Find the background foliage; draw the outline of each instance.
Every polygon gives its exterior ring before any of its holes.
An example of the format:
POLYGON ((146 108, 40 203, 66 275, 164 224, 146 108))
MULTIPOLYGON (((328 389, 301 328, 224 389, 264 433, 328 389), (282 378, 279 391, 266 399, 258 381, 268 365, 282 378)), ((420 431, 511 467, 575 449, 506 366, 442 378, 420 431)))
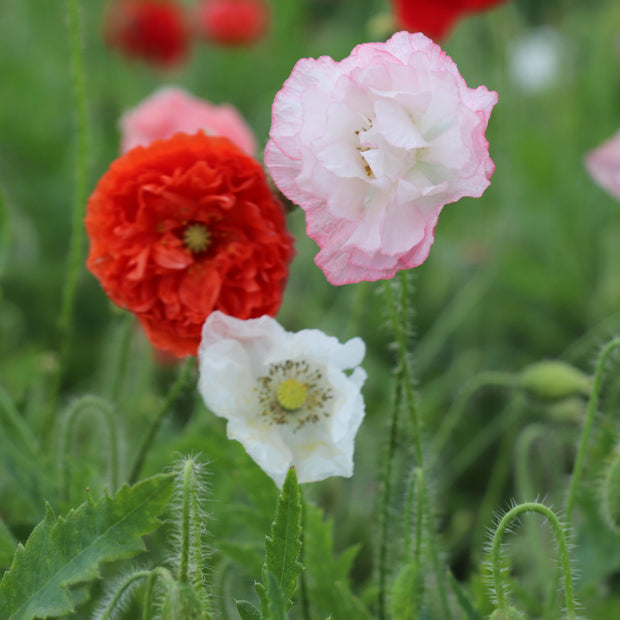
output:
MULTIPOLYGON (((490 187, 481 199, 465 199, 444 209, 429 260, 415 271, 416 344, 414 352, 422 411, 429 439, 436 435, 456 399, 480 371, 515 373, 543 358, 560 358, 589 373, 598 347, 620 329, 620 205, 592 183, 583 168, 583 154, 614 133, 620 124, 620 4, 613 0, 522 0, 462 22, 444 44, 470 86, 485 84, 500 94, 487 135, 497 168, 490 187), (560 77, 543 92, 528 95, 514 82, 509 69, 514 41, 530 28, 551 26, 564 40, 560 77)), ((16 541, 24 542, 45 513, 44 499, 63 516, 86 499, 85 487, 98 499, 109 480, 106 449, 95 430, 98 419, 86 416, 73 430, 69 453, 58 454, 59 427, 47 429, 49 380, 57 361, 57 324, 70 227, 75 161, 75 142, 68 41, 63 2, 4 0, 0 8, 0 381, 0 398, 14 403, 18 421, 0 434, 0 569, 9 567, 16 541), (55 472, 66 467, 72 474, 61 483, 55 472)), ((492 610, 479 575, 486 529, 511 498, 531 500, 538 496, 561 506, 586 402, 579 396, 548 402, 519 390, 493 388, 478 391, 440 453, 431 453, 432 489, 442 545, 452 571, 481 609, 492 610)), ((382 0, 274 0, 272 34, 252 50, 226 50, 205 45, 196 47, 187 66, 166 75, 107 51, 100 36, 103 0, 90 0, 82 6, 86 35, 84 44, 89 114, 93 135, 90 188, 118 154, 118 117, 162 84, 175 83, 210 101, 234 103, 253 126, 262 147, 267 142, 272 99, 298 58, 326 54, 341 59, 357 43, 378 38, 370 18, 389 8, 382 0)), ((351 581, 356 595, 372 607, 378 536, 375 524, 390 401, 388 386, 393 364, 380 287, 369 283, 333 288, 311 261, 317 247, 304 234, 303 215, 297 211, 288 217, 299 248, 279 319, 287 329, 319 328, 342 339, 359 335, 368 343, 366 396, 367 418, 358 436, 354 479, 334 479, 305 487, 306 496, 329 514, 330 524, 312 507, 307 523, 323 550, 335 583, 351 581)), ((236 618, 235 598, 256 600, 251 586, 261 573, 265 533, 269 531, 278 491, 236 443, 226 441, 224 422, 207 413, 190 385, 177 399, 142 473, 155 474, 173 463, 175 453, 201 453, 210 463, 210 578, 220 616, 236 618)), ((157 359, 137 328, 131 338, 128 371, 117 386, 113 375, 126 318, 112 307, 94 279, 84 271, 80 280, 68 369, 60 393, 63 408, 90 391, 114 402, 122 465, 119 479, 125 481, 135 445, 174 377, 176 368, 157 359)), ((620 536, 604 525, 597 506, 600 481, 617 439, 618 362, 612 359, 590 452, 590 467, 580 497, 573 560, 580 576, 577 586, 585 617, 607 619, 620 613, 620 536)), ((544 577, 553 567, 551 536, 528 526, 513 542, 514 596, 535 617, 542 615, 544 577)), ((394 540, 407 535, 401 523, 409 486, 408 435, 403 431, 391 511, 394 540)), ((333 608, 323 607, 330 582, 309 569, 321 562, 308 555, 309 583, 321 614, 347 618, 359 599, 331 592, 333 608)), ((148 540, 152 556, 166 558, 166 527, 148 540)), ((123 569, 122 563, 106 568, 108 577, 123 569)), ((96 600, 101 588, 97 584, 89 597, 96 600)), ((396 544, 389 552, 396 561, 399 551, 396 544)))

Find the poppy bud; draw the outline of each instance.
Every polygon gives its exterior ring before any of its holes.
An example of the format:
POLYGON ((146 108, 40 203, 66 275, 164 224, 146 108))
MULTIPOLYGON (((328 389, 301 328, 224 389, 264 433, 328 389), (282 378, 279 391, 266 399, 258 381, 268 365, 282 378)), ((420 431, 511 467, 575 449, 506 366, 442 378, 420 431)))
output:
POLYGON ((105 17, 104 30, 104 38, 109 47, 113 48, 127 56, 137 58, 162 66, 170 66, 179 62, 186 56, 188 47, 188 31, 182 6, 171 0, 118 0, 112 3, 105 17))
POLYGON ((562 399, 576 394, 589 395, 591 388, 591 378, 577 369, 564 362, 549 360, 545 360, 529 365, 518 375, 516 385, 542 400, 551 400, 562 399))
POLYGON ((249 45, 260 39, 265 33, 268 27, 269 13, 268 5, 265 0, 205 0, 198 5, 198 26, 200 34, 210 42, 223 45, 249 45))

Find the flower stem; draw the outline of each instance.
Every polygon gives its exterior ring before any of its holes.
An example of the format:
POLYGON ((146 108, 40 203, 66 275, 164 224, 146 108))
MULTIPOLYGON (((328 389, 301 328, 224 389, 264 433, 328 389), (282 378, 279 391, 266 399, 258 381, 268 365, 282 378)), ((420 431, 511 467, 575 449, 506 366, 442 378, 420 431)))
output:
POLYGON ((97 615, 98 620, 109 620, 114 617, 116 617, 115 610, 121 600, 124 596, 128 589, 135 587, 136 581, 149 578, 152 572, 148 570, 139 570, 126 576, 119 586, 116 590, 113 597, 109 601, 102 612, 97 615))
POLYGON ((172 591, 174 587, 174 579, 169 570, 163 567, 158 567, 150 571, 144 594, 143 603, 143 620, 149 620, 153 617, 152 612, 154 587, 158 578, 161 578, 165 585, 168 591, 172 591))
POLYGON ((424 475, 425 470, 421 435, 422 427, 414 385, 414 374, 408 348, 408 340, 411 330, 409 301, 411 293, 407 279, 408 274, 404 271, 400 271, 398 275, 398 282, 400 286, 398 305, 395 298, 391 282, 387 281, 384 286, 386 303, 394 337, 396 342, 398 361, 397 379, 401 384, 405 407, 411 423, 413 434, 413 444, 417 467, 421 470, 422 476, 427 518, 425 522, 431 557, 436 576, 439 592, 439 596, 444 620, 451 620, 452 616, 447 598, 446 575, 439 554, 432 516, 429 506, 430 501, 424 475))
POLYGON ((578 486, 580 481, 585 462, 587 447, 594 419, 597 409, 603 378, 606 363, 613 350, 620 347, 620 338, 614 338, 603 347, 598 358, 591 392, 583 428, 576 458, 570 481, 566 507, 566 519, 569 526, 572 524, 572 515, 576 500, 578 486))
POLYGON ((97 418, 102 423, 108 443, 108 458, 109 480, 112 492, 118 488, 118 440, 114 418, 114 410, 112 404, 97 396, 87 395, 74 402, 68 409, 60 425, 58 449, 58 456, 60 465, 61 481, 66 500, 70 501, 69 468, 69 464, 66 458, 70 451, 69 447, 75 423, 81 413, 90 409, 98 414, 97 418))
POLYGON ((563 574, 566 612, 568 620, 576 620, 576 613, 569 554, 565 534, 559 519, 552 510, 543 504, 532 502, 528 502, 516 506, 506 513, 500 522, 493 536, 491 551, 491 563, 494 589, 498 607, 501 611, 506 611, 508 607, 506 593, 503 582, 503 573, 501 563, 501 546, 504 534, 511 522, 521 514, 525 512, 537 512, 543 515, 551 525, 557 540, 560 563, 563 574))
POLYGON ((475 393, 482 388, 494 386, 501 387, 513 387, 515 380, 513 375, 504 372, 490 371, 485 371, 476 375, 468 382, 465 385, 458 395, 449 411, 443 420, 439 430, 432 443, 432 452, 438 455, 442 452, 464 413, 467 405, 475 393))
POLYGON ((133 333, 133 328, 135 320, 133 314, 127 313, 123 320, 120 330, 118 346, 110 388, 110 399, 114 402, 118 402, 120 395, 123 378, 125 377, 131 342, 131 337, 133 333))
POLYGON ((129 477, 129 483, 132 484, 136 482, 147 454, 153 443, 156 435, 161 425, 171 406, 187 383, 192 371, 194 359, 191 357, 185 361, 181 367, 177 378, 169 390, 167 395, 159 410, 150 425, 139 449, 129 477))
POLYGON ((391 481, 393 466, 397 443, 398 429, 398 415, 400 410, 402 393, 402 383, 397 376, 394 388, 394 395, 391 410, 388 446, 382 474, 380 504, 381 502, 378 571, 379 590, 378 595, 378 614, 379 620, 384 620, 386 616, 386 595, 387 573, 389 516, 391 497, 391 481))
POLYGON ((61 340, 59 376, 61 374, 66 363, 76 290, 82 259, 85 238, 83 222, 87 192, 90 151, 90 135, 88 123, 85 77, 82 46, 83 42, 83 31, 78 0, 66 0, 70 43, 74 103, 76 114, 77 144, 76 163, 76 174, 69 254, 59 320, 59 332, 61 340))
POLYGON ((179 582, 186 583, 189 581, 189 565, 190 543, 190 523, 191 513, 190 515, 192 489, 193 469, 194 464, 191 459, 187 459, 184 464, 183 471, 182 501, 181 524, 181 553, 179 567, 179 582))

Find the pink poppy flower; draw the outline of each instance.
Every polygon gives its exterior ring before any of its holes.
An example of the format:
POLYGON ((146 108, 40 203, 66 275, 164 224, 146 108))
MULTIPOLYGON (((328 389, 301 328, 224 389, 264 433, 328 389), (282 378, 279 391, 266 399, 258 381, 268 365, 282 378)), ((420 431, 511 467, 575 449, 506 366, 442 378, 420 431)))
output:
POLYGON ((385 43, 365 43, 354 48, 351 55, 338 63, 329 57, 299 60, 273 103, 270 138, 264 158, 277 187, 305 210, 308 234, 322 247, 315 260, 333 285, 390 278, 400 269, 415 267, 426 259, 434 238, 434 231, 442 206, 466 196, 480 197, 488 185, 495 166, 489 156, 485 130, 498 94, 482 86, 470 90, 453 62, 434 42, 422 34, 397 33, 385 43))
POLYGON ((597 148, 587 154, 585 158, 586 167, 593 180, 615 198, 620 199, 620 129, 609 139, 597 148))
POLYGON ((124 153, 139 145, 146 146, 158 139, 166 139, 177 133, 193 134, 201 130, 208 134, 226 137, 248 155, 254 156, 256 152, 256 142, 252 131, 234 107, 230 105, 215 105, 197 98, 180 88, 174 87, 166 87, 158 90, 136 107, 125 113, 120 119, 121 135, 121 152, 124 153))

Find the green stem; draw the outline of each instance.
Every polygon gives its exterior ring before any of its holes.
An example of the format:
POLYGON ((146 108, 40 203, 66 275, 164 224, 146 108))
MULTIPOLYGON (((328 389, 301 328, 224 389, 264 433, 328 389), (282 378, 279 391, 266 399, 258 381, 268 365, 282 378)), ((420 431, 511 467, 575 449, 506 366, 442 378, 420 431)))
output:
POLYGON ((113 597, 112 597, 103 610, 98 616, 99 620, 109 620, 117 615, 113 613, 120 601, 129 589, 135 587, 137 581, 140 580, 149 578, 151 571, 145 570, 139 570, 127 576, 116 590, 113 597))
POLYGON ((74 102, 77 120, 77 142, 76 175, 69 256, 61 307, 59 326, 61 341, 61 364, 66 361, 75 297, 80 269, 82 265, 85 236, 83 222, 87 197, 89 160, 90 156, 90 135, 88 121, 83 54, 83 29, 78 0, 66 0, 70 42, 74 102))
POLYGON ((553 511, 543 504, 532 502, 528 502, 516 506, 506 513, 500 522, 493 536, 491 551, 491 561, 494 589, 498 607, 501 611, 506 611, 508 607, 506 593, 503 582, 503 575, 501 559, 501 546, 504 534, 511 522, 521 514, 525 512, 537 512, 543 515, 551 525, 557 540, 560 563, 563 574, 566 612, 568 620, 576 620, 576 613, 569 554, 565 535, 561 523, 553 511))
POLYGON ((381 496, 380 529, 378 571, 379 588, 378 595, 378 614, 379 620, 384 620, 386 616, 386 595, 387 573, 388 544, 389 508, 391 500, 391 481, 393 466, 397 443, 398 429, 398 416, 401 404, 402 384, 398 376, 394 388, 394 394, 390 417, 389 440, 381 480, 381 496))
POLYGON ((149 572, 143 600, 143 620, 151 620, 152 616, 153 595, 155 586, 157 579, 161 579, 164 583, 166 588, 169 592, 173 590, 175 582, 173 577, 169 570, 163 567, 158 567, 149 572))
POLYGON ((13 428, 22 445, 30 454, 34 455, 38 454, 38 444, 28 425, 19 413, 13 401, 6 390, 0 386, 0 417, 4 419, 8 426, 13 428))
POLYGON ((112 379, 110 387, 110 399, 114 402, 118 402, 121 390, 122 381, 126 374, 128 359, 135 320, 133 315, 128 313, 122 322, 118 345, 118 355, 114 361, 114 367, 112 379))
POLYGON ((613 350, 620 347, 620 338, 614 338, 605 345, 601 351, 598 358, 591 392, 583 428, 575 462, 569 486, 566 508, 566 519, 569 526, 572 524, 572 515, 576 501, 577 491, 583 470, 586 456, 588 443, 598 404, 603 378, 606 363, 613 350))
POLYGON ((181 522, 181 553, 179 567, 179 581, 186 584, 189 580, 189 565, 190 543, 190 520, 191 516, 190 512, 192 490, 193 466, 193 460, 187 459, 184 464, 183 471, 182 503, 181 522))
POLYGON ((156 415, 153 419, 150 425, 139 449, 129 477, 129 483, 132 484, 136 482, 147 454, 152 445, 163 420, 168 413, 172 405, 186 384, 191 374, 194 360, 190 356, 183 364, 175 381, 171 387, 165 399, 156 415))
MULTIPOLYGON (((399 309, 396 303, 391 282, 387 281, 384 287, 386 304, 397 348, 398 364, 397 380, 401 382, 405 405, 412 427, 414 452, 417 466, 423 473, 425 469, 421 436, 422 432, 422 424, 417 405, 417 400, 414 388, 414 374, 408 350, 408 339, 411 332, 410 320, 409 303, 411 292, 408 288, 407 273, 401 270, 397 276, 400 287, 399 309)), ((426 522, 427 527, 426 531, 429 543, 429 547, 439 589, 439 596, 444 620, 451 620, 452 616, 448 602, 445 572, 442 568, 442 563, 439 555, 433 521, 429 508, 429 495, 424 482, 424 493, 427 517, 426 522)))
POLYGON ((70 441, 76 421, 81 413, 89 409, 97 413, 97 419, 102 423, 108 443, 108 468, 110 479, 111 492, 118 488, 118 441, 114 418, 114 408, 109 402, 99 397, 88 395, 77 400, 68 408, 60 426, 58 447, 61 479, 61 483, 66 499, 70 500, 69 477, 69 464, 67 457, 70 451, 70 441))
POLYGON ((462 417, 470 400, 476 392, 483 388, 495 386, 500 387, 512 387, 515 383, 515 379, 513 375, 504 372, 488 371, 484 371, 474 376, 462 389, 459 393, 448 413, 443 420, 441 425, 431 447, 433 454, 439 455, 442 452, 462 417))

